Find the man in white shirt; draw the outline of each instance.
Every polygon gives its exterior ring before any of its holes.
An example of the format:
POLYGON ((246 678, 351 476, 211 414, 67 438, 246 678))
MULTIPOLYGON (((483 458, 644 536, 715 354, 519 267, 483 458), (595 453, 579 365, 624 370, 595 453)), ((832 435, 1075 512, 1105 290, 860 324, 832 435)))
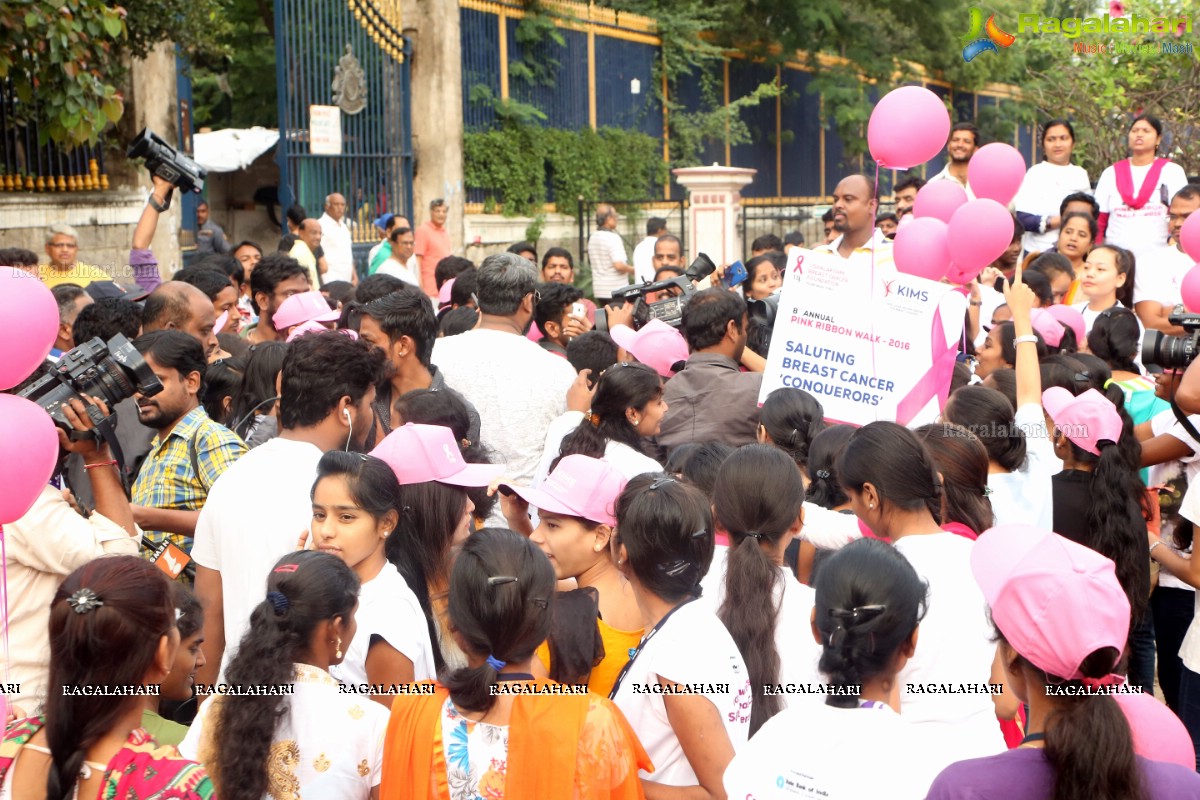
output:
POLYGON ((411 285, 421 288, 416 266, 414 253, 415 243, 415 235, 412 229, 406 226, 394 228, 389 236, 390 254, 388 258, 382 262, 378 269, 377 274, 391 275, 411 285))
POLYGON ((650 217, 646 224, 646 236, 635 248, 633 254, 633 263, 635 270, 635 283, 652 281, 654 274, 654 266, 653 262, 655 245, 659 238, 667 234, 666 220, 658 217, 650 217))
POLYGON ((336 449, 360 450, 375 424, 371 406, 383 372, 384 354, 366 342, 352 339, 337 330, 303 335, 291 342, 280 373, 279 436, 253 449, 227 469, 213 485, 197 522, 192 556, 197 565, 195 591, 205 610, 204 636, 207 664, 197 671, 196 684, 212 684, 223 673, 248 627, 251 613, 265 598, 268 573, 279 558, 293 549, 311 522, 311 492, 318 462, 325 452, 336 449))
POLYGON ((1182 303, 1181 286, 1183 278, 1196 262, 1181 249, 1180 232, 1186 219, 1200 207, 1200 184, 1187 184, 1175 194, 1170 203, 1168 214, 1168 231, 1172 244, 1164 245, 1154 251, 1154 257, 1138 263, 1135 273, 1134 309, 1146 329, 1159 330, 1169 335, 1182 336, 1187 333, 1180 327, 1171 325, 1168 319, 1175 307, 1182 303))
POLYGON ((597 229, 589 239, 587 249, 593 277, 593 295, 598 305, 603 305, 611 299, 614 291, 629 284, 629 275, 634 274, 635 268, 627 262, 623 240, 616 230, 619 218, 614 208, 608 204, 599 204, 597 208, 595 217, 597 229))
POLYGON ((477 294, 480 319, 477 328, 459 335, 436 339, 431 360, 438 365, 448 384, 454 387, 477 409, 481 420, 481 439, 507 463, 506 475, 515 483, 529 486, 541 457, 549 424, 567 410, 566 394, 577 374, 568 361, 547 352, 526 337, 537 301, 535 269, 526 259, 507 252, 485 258, 479 269, 477 294))
POLYGON ((953 180, 963 187, 969 200, 976 199, 968 183, 968 165, 971 158, 979 147, 980 130, 971 122, 961 122, 952 126, 947 148, 949 162, 944 169, 929 180, 953 180))
POLYGON ((327 264, 327 270, 324 275, 324 282, 345 281, 357 285, 357 271, 355 267, 353 253, 353 241, 349 223, 345 218, 346 202, 342 194, 334 193, 327 196, 325 203, 325 212, 319 219, 322 234, 321 241, 327 264))
POLYGON ((838 234, 830 243, 817 246, 814 251, 820 253, 831 253, 844 260, 870 267, 873 250, 877 264, 881 259, 890 263, 892 242, 874 229, 878 205, 873 182, 864 175, 853 174, 841 180, 835 188, 832 207, 834 232, 838 234))

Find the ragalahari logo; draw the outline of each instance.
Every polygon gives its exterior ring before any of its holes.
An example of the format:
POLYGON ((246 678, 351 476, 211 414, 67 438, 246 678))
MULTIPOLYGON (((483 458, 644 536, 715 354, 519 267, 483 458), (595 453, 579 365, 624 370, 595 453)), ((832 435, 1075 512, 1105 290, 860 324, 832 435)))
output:
POLYGON ((969 62, 985 51, 998 52, 997 46, 1004 48, 1011 46, 1014 42, 1016 37, 1000 29, 995 22, 995 14, 989 16, 985 26, 983 22, 983 13, 981 9, 973 6, 970 10, 970 30, 962 39, 965 45, 962 54, 965 62, 969 62))

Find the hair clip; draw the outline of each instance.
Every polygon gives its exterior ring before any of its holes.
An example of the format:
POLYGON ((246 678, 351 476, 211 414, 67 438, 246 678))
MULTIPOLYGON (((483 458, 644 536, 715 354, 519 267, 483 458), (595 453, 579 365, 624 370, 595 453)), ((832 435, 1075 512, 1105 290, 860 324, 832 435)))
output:
POLYGON ((413 512, 413 507, 406 505, 401 508, 401 513, 405 515, 411 515, 413 512))
POLYGON ((545 611, 548 607, 549 603, 548 599, 544 598, 531 598, 530 601, 537 607, 545 611))
POLYGON ((294 573, 298 570, 299 564, 293 564, 284 564, 277 567, 272 571, 275 573, 294 573))
POLYGON ((671 562, 664 562, 657 565, 657 569, 669 577, 677 577, 681 575, 694 565, 684 559, 679 559, 671 562))
POLYGON ((855 607, 851 609, 842 609, 830 608, 827 615, 840 622, 848 622, 852 625, 862 624, 877 617, 886 611, 887 606, 883 604, 876 604, 855 607))
POLYGON ((290 606, 290 602, 286 596, 280 592, 274 590, 267 593, 266 599, 272 606, 276 615, 281 616, 290 606))
POLYGON ((744 535, 750 538, 761 541, 763 536, 760 532, 754 531, 747 531, 744 535))
POLYGON ((586 418, 590 424, 594 427, 598 427, 601 421, 598 415, 593 413, 589 413, 586 418))
POLYGON ((676 483, 676 479, 668 477, 656 479, 649 487, 647 491, 654 491, 667 484, 676 483))
POLYGON ((699 539, 705 537, 709 532, 705 529, 701 529, 692 533, 691 536, 692 539, 699 539))
POLYGON ((823 469, 820 469, 815 472, 815 474, 818 479, 827 480, 831 477, 831 473, 827 470, 823 469))
POLYGON ((982 492, 983 496, 987 497, 992 495, 994 490, 989 486, 985 486, 982 492))
POLYGON ((92 589, 84 587, 77 590, 68 597, 68 602, 72 609, 78 614, 85 614, 104 605, 104 603, 92 589))
POLYGON ((177 624, 184 615, 183 611, 177 607, 175 610, 175 620, 177 624))
POLYGON ((493 655, 489 654, 486 659, 486 664, 494 669, 494 670, 499 671, 507 665, 507 662, 498 659, 493 655))
POLYGON ((514 576, 492 576, 487 579, 488 585, 493 587, 510 583, 514 583, 518 582, 518 578, 514 576))

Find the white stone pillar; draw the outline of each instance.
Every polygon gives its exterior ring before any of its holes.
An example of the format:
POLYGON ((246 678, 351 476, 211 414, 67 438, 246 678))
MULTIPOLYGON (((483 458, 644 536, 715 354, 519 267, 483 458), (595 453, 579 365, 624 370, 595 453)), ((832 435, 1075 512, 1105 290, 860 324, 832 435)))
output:
POLYGON ((710 167, 689 167, 672 170, 677 182, 687 190, 689 195, 688 223, 690 234, 687 258, 688 264, 702 251, 718 264, 728 264, 742 258, 741 225, 741 189, 751 183, 757 170, 748 168, 725 167, 714 164, 710 167))

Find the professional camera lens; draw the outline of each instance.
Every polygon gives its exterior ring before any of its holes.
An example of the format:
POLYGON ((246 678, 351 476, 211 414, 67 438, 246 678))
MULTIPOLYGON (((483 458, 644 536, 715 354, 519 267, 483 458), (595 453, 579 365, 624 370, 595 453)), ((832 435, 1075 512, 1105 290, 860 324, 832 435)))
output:
POLYGON ((1159 331, 1148 331, 1143 341, 1142 352, 1142 364, 1153 364, 1168 369, 1179 369, 1186 368, 1196 356, 1200 332, 1181 337, 1166 335, 1159 331))

